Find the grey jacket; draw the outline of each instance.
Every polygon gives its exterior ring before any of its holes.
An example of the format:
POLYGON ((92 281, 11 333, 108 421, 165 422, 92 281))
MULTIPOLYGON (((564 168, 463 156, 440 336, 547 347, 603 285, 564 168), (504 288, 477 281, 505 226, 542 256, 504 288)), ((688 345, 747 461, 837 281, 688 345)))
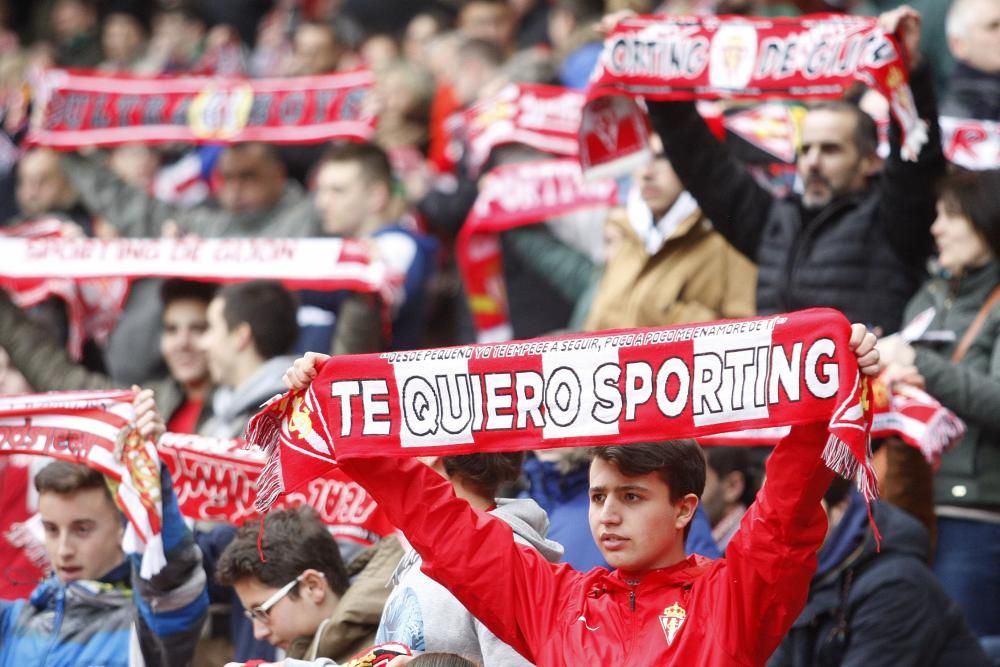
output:
POLYGON ((161 201, 144 191, 127 184, 102 165, 73 153, 69 153, 63 156, 63 167, 87 208, 95 215, 101 216, 125 237, 160 237, 165 222, 172 219, 186 232, 204 237, 262 237, 285 238, 315 236, 319 230, 319 220, 310 199, 296 183, 289 181, 284 194, 274 207, 264 210, 240 213, 229 212, 216 206, 199 206, 186 210, 161 201))
POLYGON ((251 377, 238 387, 234 388, 221 387, 217 388, 212 401, 213 415, 199 430, 200 435, 223 438, 235 438, 242 437, 247 423, 251 417, 259 411, 263 403, 275 395, 285 393, 287 389, 282 380, 284 372, 291 366, 295 359, 291 356, 278 356, 265 361, 251 377))
POLYGON ((955 333, 956 342, 940 346, 916 342, 916 366, 925 379, 927 391, 966 422, 968 430, 962 442, 944 455, 935 482, 935 500, 937 504, 985 507, 1000 511, 1000 372, 1000 305, 994 306, 968 351, 957 366, 951 360, 953 349, 975 318, 988 296, 1000 283, 1000 261, 995 261, 965 276, 955 286, 942 279, 932 279, 923 286, 908 304, 905 315, 907 321, 929 308, 935 308, 929 330, 947 330, 955 333))
MULTIPOLYGON (((400 562, 393 579, 395 587, 386 604, 376 642, 401 642, 418 651, 439 651, 457 653, 485 667, 507 667, 531 664, 510 647, 499 640, 480 622, 446 589, 422 572, 420 556, 411 548, 400 562)), ((516 542, 535 548, 551 562, 559 562, 563 554, 563 546, 545 537, 548 530, 548 518, 544 510, 531 499, 497 499, 497 508, 491 512, 512 526, 516 542)))

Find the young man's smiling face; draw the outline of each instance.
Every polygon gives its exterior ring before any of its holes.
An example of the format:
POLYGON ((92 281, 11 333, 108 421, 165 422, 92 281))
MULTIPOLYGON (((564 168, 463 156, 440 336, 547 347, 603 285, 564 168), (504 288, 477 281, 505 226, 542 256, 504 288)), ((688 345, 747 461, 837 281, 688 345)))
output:
POLYGON ((656 471, 636 476, 625 476, 613 462, 595 456, 590 469, 590 491, 589 522, 593 538, 609 566, 631 573, 639 574, 673 565, 684 559, 684 529, 691 519, 697 503, 696 497, 689 494, 675 501, 671 500, 670 488, 656 471))

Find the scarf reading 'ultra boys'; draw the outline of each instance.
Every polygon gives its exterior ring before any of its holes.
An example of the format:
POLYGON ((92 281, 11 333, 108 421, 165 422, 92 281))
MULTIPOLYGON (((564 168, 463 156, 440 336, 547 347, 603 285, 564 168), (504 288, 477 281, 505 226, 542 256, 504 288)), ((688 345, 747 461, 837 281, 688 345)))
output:
POLYGON ((28 142, 60 149, 139 142, 217 143, 255 141, 275 143, 306 143, 342 139, 367 140, 373 135, 375 118, 365 100, 373 83, 373 74, 365 70, 318 76, 265 79, 197 76, 147 77, 90 74, 63 70, 46 71, 36 91, 39 119, 28 134, 28 142))
POLYGON ((268 448, 271 455, 258 483, 258 507, 265 509, 282 493, 308 481, 339 458, 360 457, 441 455, 632 443, 669 438, 695 437, 748 428, 823 422, 830 434, 822 457, 830 468, 856 481, 867 498, 874 497, 876 485, 868 460, 870 413, 869 384, 860 375, 854 353, 848 349, 850 327, 842 315, 827 308, 765 318, 657 329, 645 329, 507 343, 336 358, 324 365, 308 389, 277 397, 249 423, 248 440, 268 448))

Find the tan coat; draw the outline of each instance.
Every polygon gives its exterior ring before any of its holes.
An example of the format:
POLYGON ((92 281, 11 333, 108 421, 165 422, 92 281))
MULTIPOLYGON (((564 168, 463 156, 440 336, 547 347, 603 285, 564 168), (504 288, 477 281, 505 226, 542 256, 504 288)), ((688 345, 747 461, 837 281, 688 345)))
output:
POLYGON ((643 241, 629 222, 623 209, 615 209, 608 218, 609 231, 620 237, 609 258, 584 327, 588 331, 616 328, 652 327, 756 315, 755 300, 757 273, 755 265, 731 246, 698 210, 681 222, 655 255, 648 255, 643 241))

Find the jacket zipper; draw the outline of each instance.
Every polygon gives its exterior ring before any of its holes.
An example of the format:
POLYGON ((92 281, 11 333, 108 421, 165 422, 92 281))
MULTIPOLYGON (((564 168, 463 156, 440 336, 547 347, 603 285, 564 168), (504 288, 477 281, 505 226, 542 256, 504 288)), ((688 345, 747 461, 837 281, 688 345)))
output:
POLYGON ((636 596, 634 590, 631 590, 629 596, 629 606, 631 611, 635 612, 635 602, 636 596))

